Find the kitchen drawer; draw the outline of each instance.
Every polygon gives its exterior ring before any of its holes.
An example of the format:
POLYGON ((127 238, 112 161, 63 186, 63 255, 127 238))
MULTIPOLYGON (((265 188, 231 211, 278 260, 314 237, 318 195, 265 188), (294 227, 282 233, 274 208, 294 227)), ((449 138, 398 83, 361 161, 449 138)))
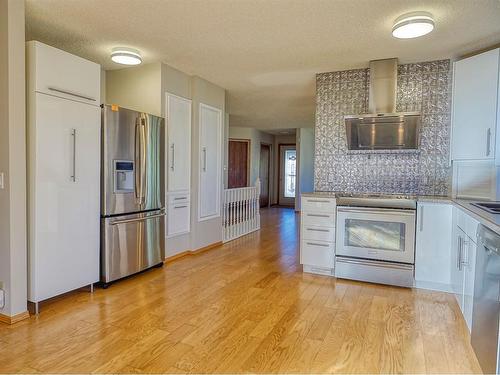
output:
POLYGON ((334 257, 335 253, 334 248, 334 244, 332 243, 321 241, 303 240, 301 244, 301 264, 320 267, 333 268, 334 266, 334 257))
POLYGON ((178 203, 167 206, 167 237, 173 237, 173 236, 189 232, 190 230, 190 203, 178 203))
POLYGON ((100 80, 101 68, 98 64, 36 41, 32 41, 27 43, 27 51, 30 63, 29 69, 30 75, 30 88, 38 92, 99 106, 101 104, 100 91, 101 87, 100 80))
POLYGON ((336 204, 336 200, 333 198, 309 197, 301 197, 301 210, 304 211, 318 212, 329 213, 335 213, 336 204))
POLYGON ((168 193, 167 200, 168 207, 174 204, 185 203, 190 201, 190 196, 189 192, 177 192, 175 193, 168 193))
POLYGON ((335 242, 335 229, 331 227, 322 227, 310 226, 302 225, 302 239, 309 240, 314 240, 330 242, 335 242))
POLYGON ((335 226, 335 213, 315 212, 302 212, 301 218, 303 227, 310 226, 318 226, 334 228, 335 226))

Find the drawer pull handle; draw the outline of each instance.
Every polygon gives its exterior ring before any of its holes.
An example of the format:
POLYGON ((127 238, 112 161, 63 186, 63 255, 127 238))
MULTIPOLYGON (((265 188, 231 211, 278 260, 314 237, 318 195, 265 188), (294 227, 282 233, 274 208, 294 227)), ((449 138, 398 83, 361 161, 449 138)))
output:
POLYGON ((178 197, 174 198, 174 200, 183 200, 188 198, 186 197, 178 197))
POLYGON ((308 231, 324 232, 328 233, 329 232, 331 231, 327 229, 319 229, 311 228, 307 228, 308 231))
POLYGON ((310 199, 308 199, 307 202, 318 203, 330 203, 330 201, 326 200, 310 199))
POLYGON ((174 206, 174 209, 186 208, 189 206, 186 205, 182 205, 184 206, 174 206))
POLYGON ((330 245, 326 244, 322 244, 310 242, 307 242, 307 245, 316 246, 326 247, 330 247, 330 245))
POLYGON ((331 217, 329 215, 313 214, 307 214, 307 216, 314 217, 320 217, 327 218, 331 217))

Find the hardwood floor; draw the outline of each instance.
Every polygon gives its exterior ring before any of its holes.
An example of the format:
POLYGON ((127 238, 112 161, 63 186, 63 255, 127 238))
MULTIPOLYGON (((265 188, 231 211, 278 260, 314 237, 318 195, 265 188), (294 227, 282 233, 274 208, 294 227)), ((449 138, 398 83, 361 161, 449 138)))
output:
POLYGON ((273 208, 262 211, 262 230, 197 256, 187 257, 113 285, 107 290, 97 289, 93 295, 82 290, 42 305, 42 314, 11 326, 0 324, 0 372, 107 373, 259 372, 424 373, 465 373, 481 372, 467 338, 467 329, 452 295, 346 281, 302 273, 298 258, 298 216, 290 209, 273 208))

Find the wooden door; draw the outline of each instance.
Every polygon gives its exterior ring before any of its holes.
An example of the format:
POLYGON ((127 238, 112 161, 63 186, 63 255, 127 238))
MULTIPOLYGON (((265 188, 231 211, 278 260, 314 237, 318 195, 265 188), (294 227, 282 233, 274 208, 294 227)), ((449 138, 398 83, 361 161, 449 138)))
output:
POLYGON ((249 157, 248 153, 249 149, 249 140, 229 140, 228 163, 228 189, 246 187, 248 186, 248 165, 249 157))
POLYGON ((259 178, 261 183, 260 200, 260 207, 265 207, 269 206, 269 186, 270 178, 269 180, 270 168, 270 162, 271 158, 270 145, 265 144, 261 144, 260 155, 259 178))

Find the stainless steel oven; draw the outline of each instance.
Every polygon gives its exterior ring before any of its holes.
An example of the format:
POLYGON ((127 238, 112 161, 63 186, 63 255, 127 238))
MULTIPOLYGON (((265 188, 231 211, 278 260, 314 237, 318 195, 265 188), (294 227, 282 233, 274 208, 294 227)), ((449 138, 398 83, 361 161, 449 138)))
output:
POLYGON ((351 279, 404 286, 413 286, 414 275, 416 203, 412 200, 397 198, 385 198, 357 199, 351 197, 347 200, 339 199, 337 210, 336 261, 336 276, 351 279))

